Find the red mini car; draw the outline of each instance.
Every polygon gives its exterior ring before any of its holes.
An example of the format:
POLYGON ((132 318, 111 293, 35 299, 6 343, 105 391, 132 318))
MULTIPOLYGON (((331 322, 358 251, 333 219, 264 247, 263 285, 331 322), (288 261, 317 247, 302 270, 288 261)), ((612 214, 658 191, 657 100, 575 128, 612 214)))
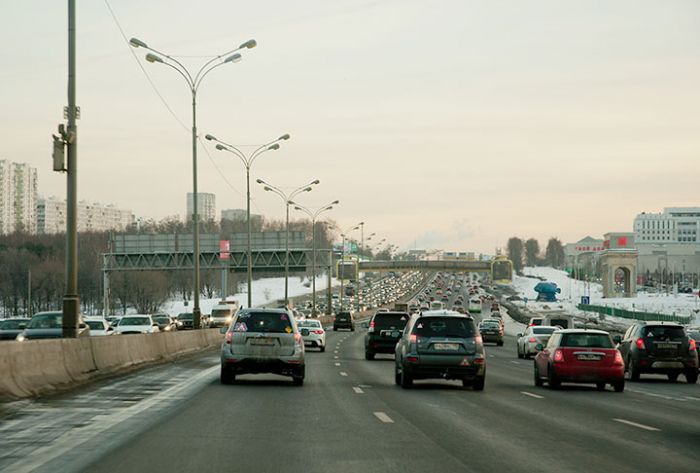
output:
POLYGON ((616 348, 608 332, 597 330, 576 329, 556 330, 550 338, 545 348, 541 345, 537 346, 538 351, 534 361, 534 381, 536 386, 542 386, 545 380, 551 389, 557 389, 562 382, 583 383, 595 383, 599 390, 605 389, 606 384, 611 384, 616 392, 622 392, 624 388, 624 364, 621 354, 616 348))

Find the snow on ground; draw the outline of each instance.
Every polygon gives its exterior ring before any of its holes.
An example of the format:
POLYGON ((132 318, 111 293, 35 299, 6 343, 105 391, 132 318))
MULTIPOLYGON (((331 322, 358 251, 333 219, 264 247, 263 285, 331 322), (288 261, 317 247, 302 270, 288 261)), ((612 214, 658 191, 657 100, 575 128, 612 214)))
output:
MULTIPOLYGON (((277 300, 284 299, 284 277, 270 278, 255 280, 253 282, 252 302, 254 307, 260 306, 277 300)), ((298 277, 289 277, 289 298, 307 294, 311 294, 312 288, 310 283, 311 279, 302 279, 298 277), (308 288, 304 284, 309 284, 308 288)), ((189 305, 185 306, 183 300, 171 301, 165 303, 161 308, 166 312, 172 315, 177 315, 178 313, 191 311, 193 301, 189 301, 189 305)), ((200 306, 202 314, 210 314, 213 306, 219 303, 221 299, 218 297, 211 299, 200 298, 200 306)), ((247 306, 247 284, 242 284, 241 289, 243 292, 227 297, 227 300, 238 300, 242 308, 247 306)), ((327 289, 327 276, 323 275, 316 278, 316 291, 327 289)), ((332 279, 332 286, 340 285, 340 280, 332 279)))
POLYGON ((602 286, 597 283, 588 283, 570 278, 566 272, 549 267, 527 267, 522 270, 525 275, 534 277, 514 276, 513 285, 518 293, 532 301, 536 300, 537 294, 533 288, 541 281, 537 277, 543 278, 547 281, 556 283, 561 290, 556 303, 536 302, 528 302, 527 307, 536 310, 546 305, 554 309, 562 308, 571 313, 581 313, 576 308, 583 295, 590 295, 591 304, 634 310, 674 315, 690 316, 695 318, 696 322, 700 322, 700 298, 695 294, 660 294, 641 292, 634 298, 613 298, 603 299, 602 294, 602 286))

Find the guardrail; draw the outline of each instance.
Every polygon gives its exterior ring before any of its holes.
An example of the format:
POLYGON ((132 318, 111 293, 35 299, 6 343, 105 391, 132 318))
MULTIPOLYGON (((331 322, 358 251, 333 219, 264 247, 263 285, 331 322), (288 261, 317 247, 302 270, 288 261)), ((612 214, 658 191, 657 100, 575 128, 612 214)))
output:
POLYGON ((691 322, 691 316, 686 316, 672 315, 648 312, 634 311, 612 307, 604 306, 578 304, 577 309, 588 312, 595 312, 601 314, 622 318, 646 321, 661 321, 676 322, 684 324, 687 324, 691 322))

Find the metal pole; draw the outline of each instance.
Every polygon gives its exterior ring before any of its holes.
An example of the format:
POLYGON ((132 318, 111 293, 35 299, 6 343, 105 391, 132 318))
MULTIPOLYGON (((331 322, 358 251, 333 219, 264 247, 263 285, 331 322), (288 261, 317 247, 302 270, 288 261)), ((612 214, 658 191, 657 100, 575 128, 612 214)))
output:
POLYGON ((252 231, 250 211, 250 166, 248 163, 246 166, 247 194, 247 225, 248 229, 247 248, 248 252, 247 263, 248 292, 247 302, 248 300, 248 308, 252 308, 252 256, 251 235, 252 231))
POLYGON ((288 291, 289 267, 289 200, 285 198, 286 210, 286 239, 285 262, 285 306, 287 307, 289 306, 288 291))
POLYGON ((316 220, 312 219, 312 317, 316 315, 316 259, 315 236, 315 221, 316 220))
MULTIPOLYGON (((359 266, 358 269, 357 274, 356 293, 355 297, 356 301, 357 312, 360 312, 360 292, 361 294, 360 288, 361 284, 359 274, 359 266)), ((358 267, 359 265, 359 261, 362 256, 362 252, 364 247, 364 222, 362 222, 360 226, 361 226, 361 243, 360 248, 358 252, 358 267)))
POLYGON ((67 131, 69 138, 67 142, 67 190, 66 235, 66 292, 63 299, 63 326, 62 335, 66 338, 74 338, 78 336, 79 313, 80 302, 78 293, 77 274, 78 259, 77 254, 77 131, 76 120, 77 116, 76 95, 76 9, 75 0, 68 0, 68 116, 67 131))
POLYGON ((32 312, 31 308, 32 306, 32 297, 31 276, 31 269, 28 269, 28 290, 27 311, 27 316, 31 318, 32 312))
POLYGON ((326 311, 327 315, 332 315, 332 280, 333 258, 333 252, 332 247, 329 251, 328 277, 327 298, 327 309, 326 311))
MULTIPOLYGON (((338 277, 340 277, 340 293, 339 298, 340 306, 340 311, 344 310, 343 309, 344 283, 344 279, 342 274, 338 270, 338 277)), ((342 241, 341 256, 340 263, 338 266, 339 269, 342 268, 344 260, 345 237, 345 235, 342 236, 342 241)))
POLYGON ((194 246, 193 253, 194 270, 193 311, 192 309, 194 330, 201 328, 201 313, 199 304, 200 286, 200 252, 199 229, 198 195, 197 162, 197 138, 196 115, 196 91, 193 87, 192 92, 192 146, 193 168, 193 233, 194 246))
MULTIPOLYGON (((110 282, 109 273, 105 268, 103 271, 103 317, 109 315, 110 301, 109 297, 110 289, 110 282)), ((107 268, 106 267, 103 262, 103 267, 107 268)))

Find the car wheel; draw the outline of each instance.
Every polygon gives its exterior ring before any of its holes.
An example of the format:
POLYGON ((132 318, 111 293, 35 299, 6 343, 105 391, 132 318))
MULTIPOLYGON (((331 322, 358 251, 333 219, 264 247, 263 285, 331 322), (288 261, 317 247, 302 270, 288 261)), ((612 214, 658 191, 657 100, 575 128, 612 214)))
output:
POLYGON ((339 330, 335 327, 333 327, 333 331, 337 331, 339 330))
POLYGON ((631 381, 639 381, 640 377, 639 367, 637 365, 634 361, 630 358, 628 362, 629 370, 629 376, 631 381))
POLYGON ((375 353, 369 352, 370 351, 365 351, 365 359, 368 360, 374 360, 375 356, 375 353))
POLYGON ((597 382, 596 385, 597 390, 602 391, 606 390, 605 389, 606 383, 602 382, 597 382))
POLYGON ((686 380, 688 384, 696 384, 698 379, 698 372, 696 371, 686 371, 685 376, 686 380))
POLYGON ((497 341, 497 346, 501 347, 505 344, 504 343, 503 341, 499 341, 498 343, 497 341))
POLYGON ((413 385, 413 378, 407 372, 405 368, 404 367, 401 371, 401 387, 405 389, 410 389, 413 385))
POLYGON ((235 381, 235 374, 230 373, 230 371, 225 369, 222 366, 220 376, 220 383, 226 385, 233 384, 235 381))
MULTIPOLYGON (((474 391, 483 391, 485 386, 485 376, 478 376, 480 377, 476 377, 472 384, 472 387, 474 391)), ((465 380, 464 379, 463 382, 463 386, 465 382, 465 380)))
POLYGON ((668 373, 667 376, 668 380, 672 382, 674 382, 678 379, 679 375, 679 373, 668 373))
POLYGON ((303 386, 304 381, 304 377, 302 376, 294 376, 293 379, 293 385, 296 386, 303 386))
POLYGON ((557 389, 561 386, 561 382, 557 378, 552 369, 548 369, 547 379, 548 381, 548 387, 551 389, 557 389))
POLYGON ((619 393, 624 391, 625 383, 624 379, 623 379, 612 384, 615 391, 619 393))
POLYGON ((399 370, 398 365, 395 365, 395 384, 397 385, 401 385, 401 380, 402 382, 401 375, 401 374, 399 370))
POLYGON ((538 367, 536 363, 534 365, 534 382, 535 386, 540 387, 544 386, 543 385, 543 381, 541 377, 540 376, 538 367))

